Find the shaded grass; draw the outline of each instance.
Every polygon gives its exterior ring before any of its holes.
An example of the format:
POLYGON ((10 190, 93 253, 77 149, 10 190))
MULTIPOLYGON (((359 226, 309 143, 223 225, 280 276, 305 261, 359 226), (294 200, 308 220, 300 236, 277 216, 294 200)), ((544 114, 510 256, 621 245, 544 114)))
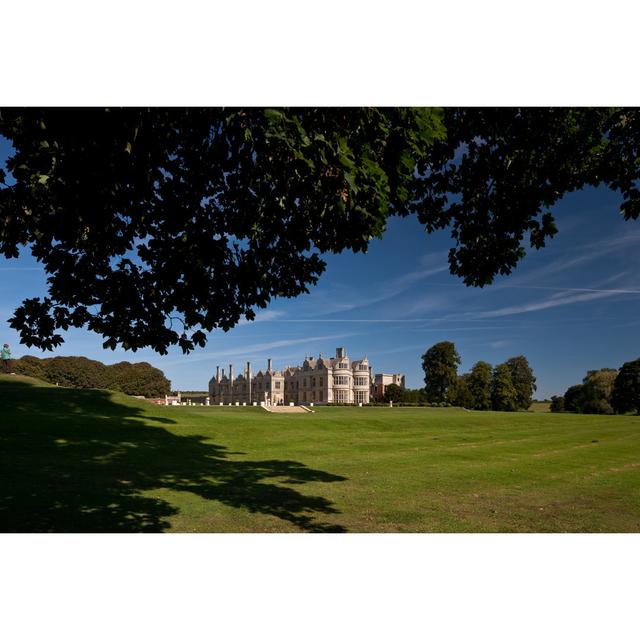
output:
POLYGON ((63 389, 17 377, 0 379, 0 402, 4 410, 0 435, 0 531, 640 531, 640 418, 628 416, 594 416, 562 414, 471 412, 454 409, 318 407, 315 414, 271 414, 255 408, 159 407, 112 392, 63 389))

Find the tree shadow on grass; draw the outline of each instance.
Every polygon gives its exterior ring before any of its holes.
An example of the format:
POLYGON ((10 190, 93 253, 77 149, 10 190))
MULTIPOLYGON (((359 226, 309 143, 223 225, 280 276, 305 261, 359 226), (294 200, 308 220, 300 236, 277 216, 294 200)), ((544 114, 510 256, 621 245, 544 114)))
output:
POLYGON ((298 462, 287 460, 248 461, 229 458, 241 452, 231 452, 201 436, 179 436, 162 427, 175 421, 138 408, 113 402, 109 391, 36 387, 21 381, 4 382, 0 381, 0 532, 162 532, 170 527, 169 519, 180 511, 160 496, 148 495, 164 489, 191 493, 204 499, 255 513, 273 516, 308 532, 345 532, 345 527, 317 521, 318 515, 339 513, 326 498, 301 494, 290 486, 314 482, 338 482, 347 478, 310 468, 298 462))

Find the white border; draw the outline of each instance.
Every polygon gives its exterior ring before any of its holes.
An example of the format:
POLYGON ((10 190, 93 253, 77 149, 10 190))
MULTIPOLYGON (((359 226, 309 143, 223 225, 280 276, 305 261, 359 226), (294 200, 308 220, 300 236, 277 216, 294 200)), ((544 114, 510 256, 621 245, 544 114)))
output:
POLYGON ((550 105, 638 105, 637 60, 638 4, 625 0, 594 1, 540 0, 533 2, 506 0, 459 0, 448 2, 325 0, 318 2, 294 0, 246 0, 226 3, 189 0, 113 0, 101 3, 82 0, 24 0, 3 5, 0 27, 3 55, 0 89, 0 104, 101 105, 254 105, 277 104, 300 105, 550 105))
MULTIPOLYGON (((319 2, 245 0, 233 3, 115 0, 108 2, 24 0, 3 5, 0 27, 3 55, 0 79, 0 105, 255 105, 278 104, 304 105, 421 104, 452 105, 638 105, 637 72, 638 3, 616 0, 606 2, 462 0, 447 3, 326 0, 319 2)), ((639 572, 638 535, 460 536, 390 535, 332 536, 205 536, 0 536, 2 631, 6 638, 194 638, 422 638, 430 632, 436 638, 624 638, 637 636, 636 583, 639 572)))
POLYGON ((2 619, 0 625, 8 639, 49 638, 108 640, 115 638, 197 638, 201 637, 278 639, 373 638, 453 638, 530 639, 569 638, 592 639, 637 637, 637 577, 640 571, 637 535, 575 535, 331 535, 236 535, 3 536, 0 545, 2 619))

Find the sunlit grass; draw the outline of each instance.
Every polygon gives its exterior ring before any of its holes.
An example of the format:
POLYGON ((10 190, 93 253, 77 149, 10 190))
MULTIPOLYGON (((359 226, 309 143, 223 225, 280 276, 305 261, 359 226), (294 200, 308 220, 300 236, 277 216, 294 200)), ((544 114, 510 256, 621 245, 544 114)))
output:
POLYGON ((55 388, 19 376, 0 379, 1 425, 0 529, 4 531, 336 531, 366 532, 409 531, 640 531, 640 418, 631 416, 595 416, 566 414, 470 412, 456 409, 318 408, 315 414, 270 414, 257 408, 159 407, 115 393, 55 388))

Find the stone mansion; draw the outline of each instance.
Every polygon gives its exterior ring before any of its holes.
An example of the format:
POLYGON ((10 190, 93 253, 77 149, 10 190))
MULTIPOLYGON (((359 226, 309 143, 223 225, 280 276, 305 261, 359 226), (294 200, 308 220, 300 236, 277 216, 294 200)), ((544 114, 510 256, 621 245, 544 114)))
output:
MULTIPOLYGON (((288 404, 323 404, 332 403, 351 404, 368 403, 377 388, 374 383, 380 374, 374 378, 371 367, 367 358, 351 360, 347 356, 344 347, 336 348, 335 358, 326 358, 321 355, 317 358, 307 356, 301 366, 289 366, 280 371, 272 369, 272 358, 268 358, 266 371, 252 375, 251 363, 247 362, 244 372, 234 378, 233 365, 229 365, 229 372, 228 376, 217 367, 215 376, 209 381, 209 397, 212 404, 223 404, 236 403, 277 405, 288 404)), ((404 387, 404 376, 394 373, 394 379, 401 380, 404 387)))

